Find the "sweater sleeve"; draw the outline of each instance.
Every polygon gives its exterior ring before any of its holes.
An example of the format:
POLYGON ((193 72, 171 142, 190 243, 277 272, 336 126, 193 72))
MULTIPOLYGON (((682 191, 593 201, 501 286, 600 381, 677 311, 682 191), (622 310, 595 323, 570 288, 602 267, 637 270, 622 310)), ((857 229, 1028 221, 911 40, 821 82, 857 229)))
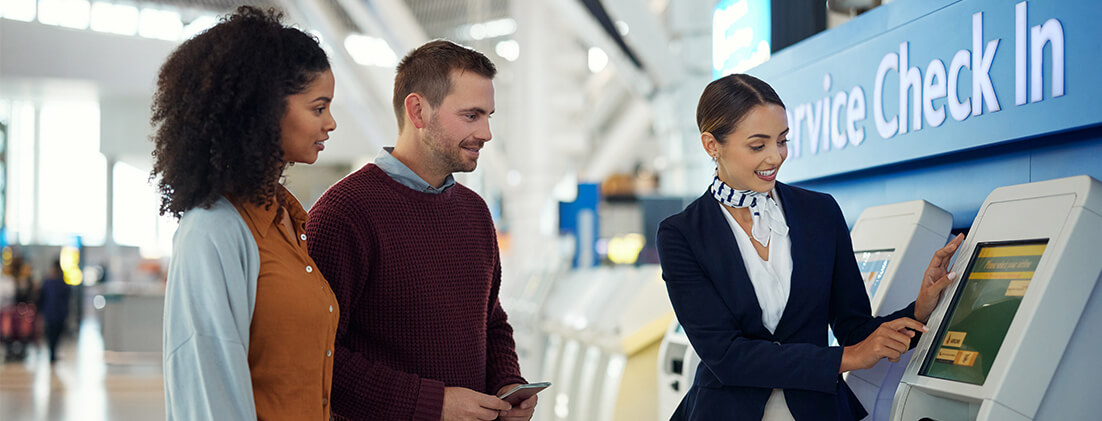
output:
POLYGON ((349 323, 359 310, 365 282, 370 278, 375 245, 366 227, 349 223, 344 214, 324 196, 311 210, 306 229, 310 243, 308 249, 311 257, 329 283, 339 303, 340 313, 335 346, 332 392, 332 411, 338 416, 358 420, 377 419, 440 420, 444 394, 444 382, 397 370, 377 361, 373 361, 348 346, 348 338, 353 328, 349 323))
POLYGON ((527 383, 521 375, 513 337, 513 329, 507 320, 507 316, 500 304, 499 295, 501 280, 501 270, 500 257, 495 239, 494 243, 495 253, 495 262, 487 318, 487 393, 496 395, 501 388, 507 385, 527 383))
POLYGON ((252 420, 257 419, 248 360, 249 329, 255 296, 256 278, 259 272, 259 258, 255 241, 237 212, 229 203, 219 203, 212 209, 195 209, 184 215, 174 239, 174 255, 170 262, 165 300, 163 348, 166 409, 167 420, 223 419, 252 420))

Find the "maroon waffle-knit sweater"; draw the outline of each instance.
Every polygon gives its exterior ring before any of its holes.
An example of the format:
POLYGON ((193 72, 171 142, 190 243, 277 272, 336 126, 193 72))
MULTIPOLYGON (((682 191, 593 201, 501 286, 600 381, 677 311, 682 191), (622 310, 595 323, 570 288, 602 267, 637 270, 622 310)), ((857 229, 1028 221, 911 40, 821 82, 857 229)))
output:
POLYGON ((526 382, 520 375, 511 328, 498 301, 501 271, 495 231, 486 204, 475 192, 458 184, 440 194, 420 193, 397 182, 376 165, 369 164, 333 185, 312 208, 306 228, 309 253, 336 294, 341 310, 336 337, 331 404, 335 416, 358 420, 440 420, 445 386, 463 387, 492 395, 505 385, 526 382))

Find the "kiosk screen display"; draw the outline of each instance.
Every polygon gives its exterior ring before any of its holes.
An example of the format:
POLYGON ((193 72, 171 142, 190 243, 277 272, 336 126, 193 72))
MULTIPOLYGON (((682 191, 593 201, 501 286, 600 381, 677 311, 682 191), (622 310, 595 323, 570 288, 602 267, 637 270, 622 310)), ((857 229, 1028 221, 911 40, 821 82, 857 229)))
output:
MULTIPOLYGON (((855 251, 855 258, 865 286, 871 302, 874 297, 887 269, 895 249, 881 249, 883 250, 855 251)), ((828 326, 828 341, 831 346, 838 346, 838 341, 834 336, 832 331, 828 326)))
POLYGON ((1015 315, 1026 293, 1039 261, 1046 247, 1047 240, 1031 240, 1008 243, 986 243, 978 245, 939 330, 934 349, 928 354, 919 374, 949 380, 981 385, 985 382, 1015 315))
POLYGON ((855 257, 870 299, 874 297, 887 269, 893 255, 895 249, 883 249, 885 250, 855 251, 855 257))

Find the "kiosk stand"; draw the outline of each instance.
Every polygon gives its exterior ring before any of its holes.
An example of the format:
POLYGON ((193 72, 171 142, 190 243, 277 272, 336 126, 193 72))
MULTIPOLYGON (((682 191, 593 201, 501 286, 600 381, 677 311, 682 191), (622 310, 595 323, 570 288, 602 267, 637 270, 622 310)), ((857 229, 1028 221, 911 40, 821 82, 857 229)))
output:
POLYGON ((998 188, 984 202, 951 270, 961 276, 948 288, 928 324, 931 330, 923 335, 899 387, 892 411, 892 420, 1073 420, 1096 419, 1102 411, 1102 399, 1093 398, 1102 385, 1102 369, 1097 357, 1102 341, 1097 331, 1102 321, 1102 289, 1096 288, 1102 269, 1102 183, 1092 178, 1081 176, 998 188))
MULTIPOLYGON (((862 212, 851 232, 851 236, 857 262, 864 279, 873 315, 880 316, 897 311, 916 299, 921 283, 921 277, 934 253, 946 243, 952 224, 952 214, 921 199, 900 203, 871 207, 862 212)), ((884 359, 870 369, 852 371, 846 374, 846 381, 870 415, 869 421, 888 421, 894 394, 912 353, 905 353, 897 364, 884 359)))

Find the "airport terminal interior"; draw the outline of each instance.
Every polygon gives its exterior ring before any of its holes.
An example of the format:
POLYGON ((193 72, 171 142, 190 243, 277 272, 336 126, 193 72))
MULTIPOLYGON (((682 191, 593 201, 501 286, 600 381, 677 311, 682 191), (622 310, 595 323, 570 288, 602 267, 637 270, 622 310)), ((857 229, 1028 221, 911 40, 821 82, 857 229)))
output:
MULTIPOLYGON (((512 327, 520 369, 528 382, 548 382, 532 419, 540 421, 667 420, 707 366, 693 349, 693 331, 681 328, 667 292, 655 239, 658 225, 707 191, 717 167, 702 147, 696 117, 697 101, 708 82, 732 73, 749 73, 772 85, 786 105, 789 153, 776 181, 834 196, 846 219, 856 260, 874 315, 886 315, 913 302, 931 255, 961 232, 966 236, 950 267, 959 277, 946 289, 921 338, 901 359, 843 375, 872 420, 1087 420, 1102 415, 1102 364, 1094 354, 1102 345, 1102 258, 1102 126, 1101 2, 1094 0, 213 0, 0 0, 0 341, 0 420, 165 420, 162 350, 165 289, 177 219, 157 214, 161 199, 154 188, 150 112, 158 70, 174 49, 244 3, 281 9, 286 20, 317 38, 329 58, 336 83, 332 112, 338 125, 315 164, 288 166, 282 182, 308 210, 333 183, 370 162, 399 136, 391 103, 396 63, 410 50, 439 37, 483 52, 497 67, 492 135, 474 172, 454 174, 457 181, 481 195, 493 217, 501 259, 500 302, 512 327), (71 295, 56 362, 50 359, 35 299, 57 260, 71 295)), ((839 346, 825 325, 821 335, 839 346)))

